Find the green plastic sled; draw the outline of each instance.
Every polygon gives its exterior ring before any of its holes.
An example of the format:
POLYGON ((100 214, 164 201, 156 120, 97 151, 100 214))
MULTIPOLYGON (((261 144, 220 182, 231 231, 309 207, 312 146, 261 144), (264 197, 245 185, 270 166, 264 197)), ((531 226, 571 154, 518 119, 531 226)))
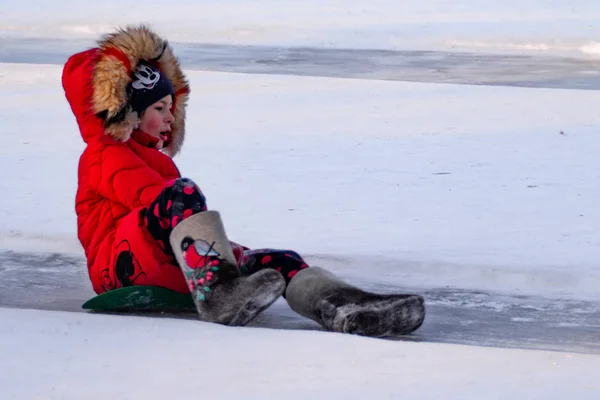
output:
POLYGON ((134 312, 138 311, 151 312, 188 312, 195 311, 195 306, 192 299, 191 294, 184 294, 160 287, 148 286, 131 286, 127 287, 111 290, 92 298, 83 304, 82 308, 88 310, 110 312, 134 312))

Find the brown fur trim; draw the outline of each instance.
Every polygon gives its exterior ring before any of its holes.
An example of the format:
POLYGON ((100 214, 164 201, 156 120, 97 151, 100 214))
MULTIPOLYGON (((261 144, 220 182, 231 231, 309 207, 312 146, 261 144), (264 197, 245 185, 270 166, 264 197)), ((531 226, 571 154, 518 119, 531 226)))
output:
POLYGON ((132 131, 136 128, 139 121, 138 114, 128 108, 124 119, 112 122, 105 127, 105 132, 113 137, 118 140, 122 141, 126 141, 130 139, 132 131))
POLYGON ((134 68, 142 60, 153 61, 157 63, 159 68, 172 83, 176 92, 174 118, 170 135, 171 141, 165 150, 172 156, 176 155, 182 147, 185 135, 185 110, 188 98, 189 84, 171 47, 166 40, 161 38, 144 25, 133 27, 127 27, 118 31, 104 36, 99 43, 101 54, 93 72, 93 83, 94 91, 92 101, 92 109, 95 114, 100 115, 104 118, 107 133, 117 140, 124 141, 129 139, 132 131, 137 123, 137 114, 132 112, 128 109, 127 86, 131 80, 131 72, 128 67, 134 68))

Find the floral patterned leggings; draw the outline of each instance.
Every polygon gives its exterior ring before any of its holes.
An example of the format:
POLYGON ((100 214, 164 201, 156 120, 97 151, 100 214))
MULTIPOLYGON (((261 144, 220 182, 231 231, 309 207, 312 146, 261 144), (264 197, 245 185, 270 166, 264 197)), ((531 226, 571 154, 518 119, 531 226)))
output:
MULTIPOLYGON (((169 240, 170 232, 180 221, 193 215, 207 210, 206 199, 197 185, 191 180, 187 178, 181 178, 174 181, 170 186, 166 187, 149 207, 146 213, 145 224, 148 231, 164 250, 167 255, 174 256, 169 240)), ((234 254, 241 274, 245 276, 252 274, 264 268, 273 268, 280 272, 288 285, 290 281, 300 270, 308 267, 300 255, 293 251, 286 250, 266 249, 252 250, 231 241, 234 254)))

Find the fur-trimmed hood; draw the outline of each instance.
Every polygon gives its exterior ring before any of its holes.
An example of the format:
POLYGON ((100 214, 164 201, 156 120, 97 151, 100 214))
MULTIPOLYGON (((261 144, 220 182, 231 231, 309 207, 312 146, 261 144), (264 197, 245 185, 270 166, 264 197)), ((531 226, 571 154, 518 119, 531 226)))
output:
POLYGON ((156 65, 165 76, 172 82, 175 92, 173 111, 174 119, 168 141, 165 146, 165 150, 171 157, 179 152, 183 144, 185 133, 185 110, 189 95, 189 87, 188 82, 169 43, 143 24, 135 27, 131 26, 103 36, 98 43, 98 47, 72 56, 66 64, 63 73, 63 84, 67 98, 78 121, 84 140, 97 133, 90 119, 100 120, 103 132, 118 141, 128 141, 139 120, 139 116, 133 111, 128 103, 127 86, 132 80, 132 71, 142 59, 156 65))

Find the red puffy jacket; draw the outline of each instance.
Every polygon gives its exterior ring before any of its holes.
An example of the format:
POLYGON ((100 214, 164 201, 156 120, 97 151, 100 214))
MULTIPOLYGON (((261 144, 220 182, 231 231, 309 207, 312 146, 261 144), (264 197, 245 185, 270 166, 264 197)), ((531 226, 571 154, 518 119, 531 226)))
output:
POLYGON ((76 199, 76 211, 78 219, 78 236, 87 257, 90 278, 95 292, 99 293, 123 286, 115 274, 116 259, 124 255, 130 257, 132 264, 126 273, 136 285, 152 285, 165 287, 184 293, 188 291, 184 278, 174 259, 166 255, 143 226, 142 216, 146 208, 160 193, 168 182, 181 176, 171 158, 180 150, 184 136, 185 108, 188 96, 188 83, 168 43, 143 26, 120 31, 105 37, 98 47, 73 55, 64 66, 62 81, 67 99, 75 116, 82 136, 87 145, 80 159, 78 176, 79 184, 76 199), (168 155, 154 148, 151 136, 134 130, 138 117, 127 104, 126 86, 130 80, 131 69, 136 66, 140 59, 152 60, 172 82, 176 92, 173 109, 175 120, 164 150, 168 155))

